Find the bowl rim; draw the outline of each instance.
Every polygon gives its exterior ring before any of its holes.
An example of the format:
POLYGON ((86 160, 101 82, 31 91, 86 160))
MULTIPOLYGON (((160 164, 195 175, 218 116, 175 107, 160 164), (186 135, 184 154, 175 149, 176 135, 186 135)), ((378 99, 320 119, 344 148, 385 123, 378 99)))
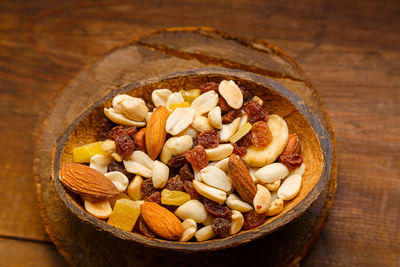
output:
POLYGON ((220 68, 201 68, 190 70, 180 71, 144 80, 131 83, 109 93, 94 103, 77 117, 57 139, 52 159, 52 177, 58 194, 69 210, 81 220, 89 224, 98 230, 107 232, 112 235, 126 241, 133 241, 144 245, 144 246, 166 250, 176 250, 186 252, 196 252, 217 250, 235 246, 252 241, 267 235, 277 230, 298 217, 304 213, 323 191, 329 179, 331 172, 331 165, 333 157, 333 144, 331 139, 327 138, 329 135, 328 131, 320 121, 316 115, 312 113, 304 102, 298 95, 272 79, 253 73, 241 70, 220 68), (118 94, 133 90, 156 82, 169 80, 182 77, 195 76, 217 75, 222 75, 245 80, 259 85, 273 91, 286 99, 293 104, 309 123, 319 142, 323 158, 322 162, 323 166, 322 173, 318 180, 305 197, 290 210, 284 214, 280 216, 279 220, 274 220, 266 224, 251 230, 243 231, 238 234, 219 239, 215 239, 199 242, 189 242, 171 241, 148 237, 119 229, 108 224, 84 211, 79 207, 67 196, 66 191, 57 177, 60 167, 60 163, 62 153, 71 133, 88 114, 105 102, 118 94))

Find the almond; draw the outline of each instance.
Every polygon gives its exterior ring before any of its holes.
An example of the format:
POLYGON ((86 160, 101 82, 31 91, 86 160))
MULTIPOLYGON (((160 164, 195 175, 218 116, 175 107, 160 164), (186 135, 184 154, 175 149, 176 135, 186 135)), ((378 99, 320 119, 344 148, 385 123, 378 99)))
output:
POLYGON ((244 163, 233 154, 230 155, 229 162, 229 173, 232 180, 232 183, 239 194, 243 200, 251 204, 252 203, 257 191, 257 188, 251 176, 249 171, 244 163))
POLYGON ((183 227, 180 220, 171 212, 167 209, 153 202, 144 202, 140 207, 143 218, 146 223, 153 232, 162 237, 168 240, 179 240, 183 233, 183 227))
POLYGON ((70 190, 75 193, 82 195, 91 199, 109 198, 119 194, 119 192, 112 182, 100 172, 85 165, 73 163, 69 163, 62 166, 59 172, 59 178, 62 184, 70 190))
POLYGON ((145 139, 146 149, 151 159, 155 160, 160 153, 163 147, 167 134, 165 128, 169 113, 166 107, 160 106, 154 110, 147 124, 145 135, 145 139))

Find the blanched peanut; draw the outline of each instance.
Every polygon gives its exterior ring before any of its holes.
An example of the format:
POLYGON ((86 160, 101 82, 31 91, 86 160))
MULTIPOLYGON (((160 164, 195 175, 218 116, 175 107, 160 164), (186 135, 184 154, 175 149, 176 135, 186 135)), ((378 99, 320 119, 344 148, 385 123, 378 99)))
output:
POLYGON ((257 96, 254 96, 252 100, 257 102, 259 105, 263 106, 263 100, 257 96))
POLYGON ((286 177, 289 173, 289 171, 286 166, 281 163, 273 163, 260 168, 255 174, 255 176, 260 182, 265 183, 271 183, 282 179, 286 177))
POLYGON ((208 185, 224 191, 229 192, 232 188, 232 183, 229 177, 227 176, 225 172, 218 168, 214 166, 208 166, 200 170, 200 176, 203 182, 208 185))
POLYGON ((109 156, 102 155, 100 154, 96 154, 90 158, 90 163, 89 167, 98 171, 104 174, 106 173, 108 168, 108 164, 110 163, 111 159, 109 156))
POLYGON ((176 108, 170 115, 167 120, 166 127, 166 131, 171 134, 173 135, 177 135, 178 134, 187 128, 193 121, 195 114, 195 110, 190 107, 186 107, 188 108, 176 108))
POLYGON ((218 106, 209 111, 208 115, 208 119, 210 123, 214 128, 221 129, 222 127, 222 123, 221 108, 218 106))
POLYGON ((143 99, 130 96, 130 95, 125 94, 122 94, 115 96, 112 101, 112 105, 115 112, 122 114, 123 112, 121 105, 122 102, 126 100, 131 100, 139 102, 145 105, 145 103, 143 99))
POLYGON ((209 149, 205 149, 205 150, 207 154, 209 162, 210 161, 216 161, 221 160, 228 157, 232 154, 233 150, 233 146, 230 144, 221 144, 217 146, 219 147, 209 149))
POLYGON ((225 201, 227 197, 225 192, 221 190, 207 185, 201 182, 194 180, 193 179, 193 184, 195 188, 196 191, 203 196, 218 203, 222 205, 225 201))
POLYGON ((122 162, 123 161, 123 157, 117 153, 115 152, 116 153, 112 153, 111 156, 115 161, 122 162))
POLYGON ((224 124, 220 132, 220 142, 228 142, 231 137, 235 134, 239 127, 240 122, 241 118, 236 118, 229 124, 224 124))
POLYGON ((192 102, 191 107, 195 110, 196 114, 202 115, 203 114, 208 112, 218 105, 218 94, 214 91, 212 90, 202 94, 198 97, 192 102))
POLYGON ((233 210, 236 210, 242 212, 247 212, 253 210, 253 206, 243 201, 240 197, 233 193, 231 193, 227 199, 226 201, 226 205, 233 210))
POLYGON ((295 174, 290 176, 285 179, 280 187, 277 192, 277 195, 280 199, 285 200, 289 200, 294 198, 298 193, 300 189, 302 181, 302 177, 297 174, 295 174))
POLYGON ((195 234, 197 230, 197 225, 195 221, 191 219, 187 219, 182 222, 182 226, 184 230, 180 239, 180 241, 187 241, 191 239, 195 234))
POLYGON ((192 137, 192 139, 196 139, 198 137, 199 133, 199 132, 194 129, 193 127, 189 126, 187 128, 177 135, 178 136, 188 135, 192 137))
POLYGON ((131 99, 125 100, 120 103, 122 111, 122 115, 123 114, 129 119, 136 121, 141 121, 145 120, 146 116, 148 113, 148 109, 144 101, 141 101, 136 98, 137 99, 131 99))
POLYGON ((129 183, 129 181, 127 177, 122 173, 118 171, 114 171, 110 172, 103 174, 112 182, 119 192, 123 192, 126 190, 129 183))
POLYGON ((218 168, 222 170, 226 173, 228 172, 228 168, 229 158, 230 157, 223 159, 217 162, 213 162, 209 164, 212 165, 213 165, 218 168))
POLYGON ((270 191, 274 191, 278 190, 279 187, 281 183, 281 180, 277 180, 277 181, 270 183, 268 183, 264 184, 266 188, 270 191))
POLYGON ((167 147, 172 153, 175 156, 183 153, 188 150, 190 150, 193 146, 193 139, 191 136, 187 135, 183 135, 183 136, 176 137, 172 137, 168 139, 166 143, 165 143, 167 147))
POLYGON ((167 164, 169 160, 170 159, 171 159, 173 155, 171 150, 167 147, 167 143, 169 139, 168 139, 166 143, 164 145, 162 150, 160 154, 160 160, 165 164, 167 164))
POLYGON ((244 223, 244 218, 241 212, 240 212, 236 210, 232 210, 232 214, 231 219, 232 217, 230 233, 232 235, 238 233, 241 229, 244 223))
POLYGON ((239 124, 239 129, 245 124, 248 122, 248 118, 247 114, 246 114, 242 116, 239 124))
POLYGON ((116 146, 115 141, 108 139, 106 140, 105 140, 101 146, 102 150, 110 154, 111 156, 111 154, 116 152, 116 146))
POLYGON ((162 188, 166 185, 168 178, 169 174, 169 170, 168 166, 161 162, 157 160, 155 160, 153 166, 153 173, 152 178, 153 186, 156 188, 162 188))
POLYGON ((258 169, 259 168, 255 168, 251 167, 248 169, 250 169, 250 173, 251 177, 253 180, 253 182, 258 183, 260 182, 258 180, 255 176, 255 174, 258 169))
POLYGON ((240 89, 235 83, 235 82, 231 80, 229 81, 223 80, 219 85, 219 89, 218 87, 219 92, 221 95, 226 101, 229 106, 235 109, 240 109, 243 103, 243 95, 240 89))
POLYGON ((166 106, 168 98, 172 93, 172 91, 168 89, 158 89, 153 91, 151 96, 153 103, 155 107, 164 106, 166 106))
POLYGON ((118 113, 112 108, 104 108, 104 112, 105 116, 115 123, 118 124, 122 125, 131 126, 142 127, 146 125, 146 122, 142 121, 134 121, 129 119, 125 116, 122 114, 118 113))
POLYGON ((290 171, 289 176, 295 174, 299 174, 297 175, 303 176, 305 172, 305 169, 306 167, 304 163, 303 162, 300 166, 291 172, 290 171))
POLYGON ((193 121, 191 125, 194 129, 200 132, 206 131, 209 130, 213 130, 213 128, 209 122, 209 120, 204 116, 203 116, 196 114, 193 121))
POLYGON ((178 208, 175 212, 176 215, 182 220, 191 219, 195 221, 196 223, 200 223, 204 222, 207 218, 207 213, 204 206, 200 201, 196 200, 189 200, 178 208))
POLYGON ((207 219, 203 222, 201 223, 205 226, 211 225, 211 224, 214 219, 211 215, 208 214, 208 215, 207 219))
POLYGON ((141 187, 143 182, 143 178, 141 177, 142 176, 136 175, 129 185, 127 191, 128 194, 131 199, 137 201, 135 200, 140 200, 142 197, 141 187))
POLYGON ((150 178, 152 177, 153 173, 152 171, 154 162, 151 159, 146 153, 137 150, 129 157, 124 160, 123 163, 125 168, 128 172, 140 175, 143 177, 150 178))
POLYGON ((208 240, 212 238, 216 235, 212 229, 213 228, 209 225, 210 226, 206 226, 198 230, 195 235, 196 240, 200 242, 200 241, 204 241, 208 240))
POLYGON ((257 184, 257 192, 253 200, 253 205, 256 212, 256 213, 261 214, 267 211, 271 204, 271 197, 270 193, 267 188, 259 184, 257 184))
POLYGON ((267 123, 271 131, 272 135, 272 140, 270 144, 266 148, 262 149, 256 147, 252 145, 247 149, 247 153, 241 158, 251 167, 262 167, 275 161, 279 155, 283 152, 287 144, 289 136, 288 128, 286 123, 280 116, 273 114, 269 118, 267 123))
POLYGON ((166 105, 167 109, 170 110, 171 110, 170 106, 173 104, 179 104, 184 102, 183 96, 178 92, 174 93, 172 93, 168 98, 166 105))
POLYGON ((90 202, 89 200, 85 199, 84 200, 84 206, 86 210, 87 211, 92 215, 100 219, 105 219, 109 217, 111 215, 112 211, 111 206, 108 200, 107 199, 96 202, 90 202))
POLYGON ((265 214, 267 215, 265 216, 273 216, 279 214, 283 209, 284 202, 283 200, 278 198, 279 199, 274 200, 271 205, 270 207, 265 214))

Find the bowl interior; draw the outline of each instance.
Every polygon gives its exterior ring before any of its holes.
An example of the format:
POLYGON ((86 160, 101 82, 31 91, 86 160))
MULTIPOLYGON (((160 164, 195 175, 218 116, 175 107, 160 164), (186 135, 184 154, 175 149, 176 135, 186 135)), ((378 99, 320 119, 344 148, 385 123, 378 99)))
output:
POLYGON ((132 240, 151 246, 166 248, 177 248, 185 251, 217 249, 239 244, 265 235, 277 229, 302 214, 317 197, 324 187, 327 180, 327 165, 324 159, 325 150, 329 150, 329 143, 326 149, 320 148, 327 145, 320 140, 326 132, 324 128, 303 103, 295 94, 278 84, 264 77, 240 71, 224 70, 199 70, 198 72, 194 71, 171 75, 166 77, 129 85, 108 95, 79 116, 58 141, 54 162, 54 177, 58 177, 58 170, 61 165, 68 162, 72 162, 72 151, 75 147, 96 141, 94 133, 102 118, 104 107, 110 107, 112 98, 117 94, 123 93, 142 98, 147 102, 151 102, 151 92, 156 89, 168 88, 174 91, 196 89, 202 83, 210 81, 219 82, 227 79, 231 79, 241 86, 263 99, 265 109, 271 114, 277 114, 286 120, 290 131, 298 134, 301 140, 303 160, 307 168, 304 175, 300 192, 293 200, 285 201, 284 210, 279 215, 268 218, 264 224, 258 228, 240 233, 226 238, 203 242, 174 242, 149 238, 133 233, 120 230, 110 226, 103 221, 92 216, 86 212, 79 197, 65 189, 60 183, 58 179, 55 179, 56 189, 69 209, 79 217, 101 229, 109 232, 123 239, 132 240), (213 244, 211 249, 209 243, 213 244))

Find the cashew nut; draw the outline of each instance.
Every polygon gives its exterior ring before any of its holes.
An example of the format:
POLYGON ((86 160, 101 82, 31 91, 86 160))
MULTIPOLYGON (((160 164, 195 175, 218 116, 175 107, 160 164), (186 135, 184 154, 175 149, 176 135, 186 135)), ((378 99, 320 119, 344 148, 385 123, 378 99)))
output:
POLYGON ((265 148, 258 148, 252 145, 247 149, 247 153, 242 158, 249 166, 254 167, 262 167, 275 161, 278 156, 282 153, 287 144, 289 135, 287 125, 285 121, 279 116, 274 114, 270 116, 267 122, 272 134, 272 140, 270 144, 265 148))
POLYGON ((96 154, 90 158, 90 163, 89 167, 98 171, 102 173, 103 174, 107 173, 108 165, 110 163, 111 159, 109 156, 102 155, 100 154, 96 154))

